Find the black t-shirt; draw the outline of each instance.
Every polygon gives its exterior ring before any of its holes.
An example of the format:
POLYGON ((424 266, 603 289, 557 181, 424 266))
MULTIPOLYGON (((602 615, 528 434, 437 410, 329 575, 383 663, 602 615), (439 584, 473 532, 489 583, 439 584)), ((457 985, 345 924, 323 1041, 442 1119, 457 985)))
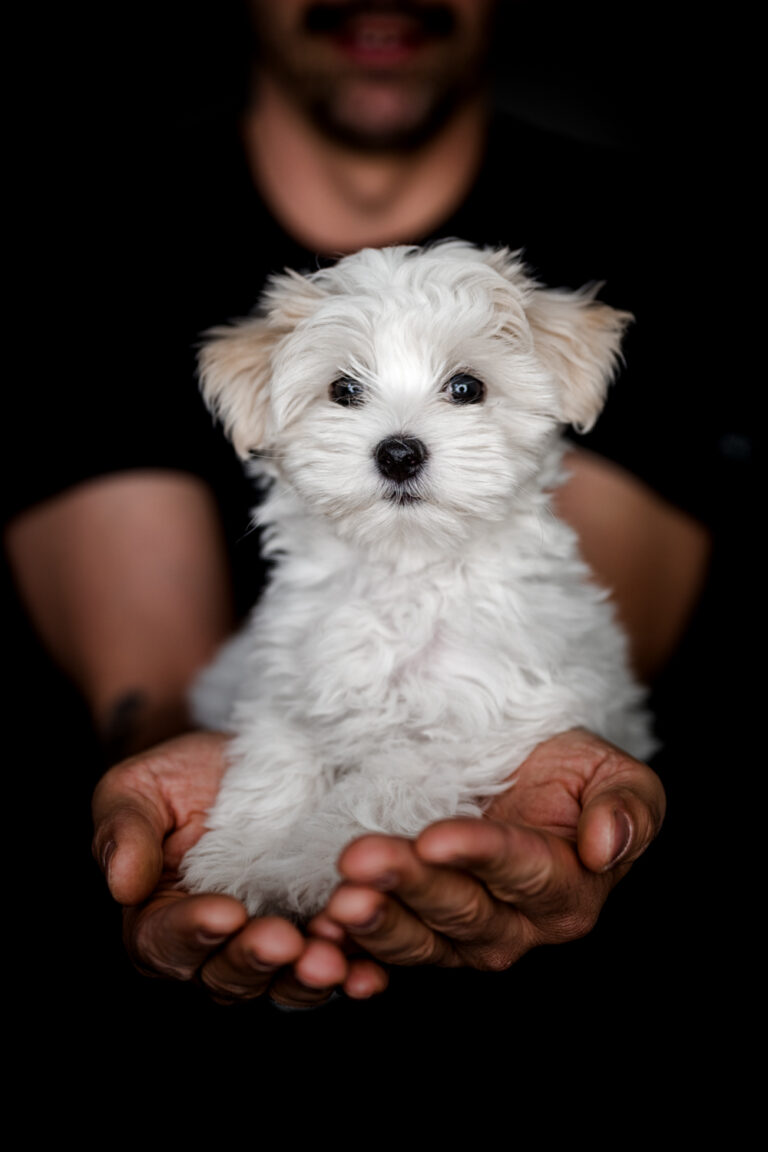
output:
MULTIPOLYGON (((13 484, 5 487, 7 516, 84 479, 127 468, 158 467, 190 471, 203 477, 216 492, 230 543, 241 608, 253 598, 259 578, 255 542, 245 531, 253 496, 232 451, 202 406, 195 380, 195 347, 205 329, 251 312, 269 274, 284 268, 313 269, 324 258, 301 247, 277 224, 255 190, 234 125, 207 121, 182 140, 169 138, 167 152, 123 189, 101 188, 92 216, 96 251, 87 264, 88 286, 67 343, 45 362, 43 385, 16 393, 22 410, 12 427, 9 451, 14 460, 13 484)), ((626 365, 593 432, 581 439, 584 445, 619 462, 673 502, 710 524, 715 516, 714 448, 719 431, 713 422, 697 421, 691 395, 698 385, 696 360, 679 331, 680 300, 688 275, 674 244, 663 248, 663 232, 675 233, 677 208, 654 168, 637 157, 568 139, 498 116, 491 122, 483 165, 469 194, 454 214, 429 236, 403 238, 420 242, 448 236, 521 250, 530 270, 547 286, 578 287, 589 281, 602 281, 601 298, 636 315, 625 345, 626 365)))

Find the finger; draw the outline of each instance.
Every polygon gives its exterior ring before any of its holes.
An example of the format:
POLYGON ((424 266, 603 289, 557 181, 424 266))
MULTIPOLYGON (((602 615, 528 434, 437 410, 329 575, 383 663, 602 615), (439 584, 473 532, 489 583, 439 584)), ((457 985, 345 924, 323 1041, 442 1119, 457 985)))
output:
POLYGON ((305 947, 305 940, 295 925, 276 917, 267 917, 249 922, 216 953, 201 965, 199 979, 217 1001, 225 1003, 256 998, 266 992, 276 975, 282 968, 297 962, 305 947))
POLYGON ((429 965, 456 966, 461 963, 451 944, 396 900, 384 893, 349 884, 340 886, 329 899, 327 914, 342 925, 348 934, 377 961, 402 966, 429 965))
POLYGON ((572 845, 563 838, 518 825, 509 825, 487 820, 455 819, 430 826, 416 840, 416 849, 420 857, 434 864, 467 869, 483 883, 497 900, 510 904, 530 919, 540 921, 571 912, 579 914, 588 905, 590 917, 593 904, 604 899, 610 884, 585 872, 572 845))
POLYGON ((306 927, 309 934, 336 944, 343 950, 348 950, 355 945, 350 939, 342 926, 328 916, 324 911, 311 918, 306 927))
POLYGON ((349 961, 348 974, 342 985, 345 994, 352 999, 368 999, 384 992, 388 986, 389 978, 387 971, 380 965, 375 963, 372 959, 362 958, 354 958, 349 961))
POLYGON ((348 964, 341 950, 330 942, 310 939, 298 960, 294 965, 294 974, 301 984, 310 989, 321 990, 329 989, 341 984, 347 976, 348 964))
POLYGON ((103 778, 94 794, 92 807, 94 824, 93 853, 105 876, 112 896, 120 903, 126 905, 138 904, 149 897, 159 883, 163 868, 163 838, 172 826, 172 819, 156 789, 146 787, 146 794, 141 794, 129 775, 115 772, 103 778))
POLYGON ((389 977, 385 968, 375 962, 372 958, 358 955, 359 946, 342 926, 331 918, 326 912, 320 912, 307 925, 307 931, 312 935, 336 944, 346 957, 348 964, 348 972, 343 984, 344 994, 353 999, 366 999, 381 993, 386 989, 389 983, 389 977))
POLYGON ((348 964, 341 951, 334 945, 325 940, 309 939, 300 957, 291 969, 283 969, 275 978, 269 995, 279 1007, 308 1008, 317 1007, 329 1000, 337 986, 342 984, 348 974, 348 964))
POLYGON ((417 841, 417 850, 432 859, 455 865, 462 864, 483 882, 500 903, 516 913, 512 919, 501 921, 502 933, 496 946, 491 945, 490 966, 496 968, 507 966, 533 947, 545 943, 557 943, 578 939, 592 930, 615 880, 612 876, 595 875, 582 866, 575 847, 570 841, 546 832, 488 821, 456 820, 428 828, 417 841))
POLYGON ((116 901, 124 905, 136 905, 148 898, 157 886, 163 871, 163 843, 151 818, 138 808, 132 811, 125 810, 99 829, 93 843, 93 852, 103 871, 111 894, 116 901))
MULTIPOLYGON (((357 841, 346 850, 340 861, 341 874, 355 882, 390 891, 432 930, 458 942, 470 941, 479 945, 498 940, 500 932, 505 936, 515 928, 510 924, 501 924, 499 906, 487 889, 464 870, 453 869, 428 863, 418 855, 413 842, 400 838, 370 836, 357 841)), ((509 919, 509 912, 504 909, 504 919, 509 919)))
POLYGON ((185 980, 191 979, 212 953, 243 927, 248 918, 244 906, 232 897, 216 895, 188 896, 173 888, 140 907, 126 908, 124 915, 124 936, 126 947, 135 965, 147 974, 185 980))
POLYGON ((598 779, 585 790, 584 805, 577 829, 578 852, 583 863, 593 872, 604 873, 623 865, 622 871, 643 853, 659 832, 665 815, 665 793, 657 775, 647 766, 635 761, 627 760, 620 773, 598 779))

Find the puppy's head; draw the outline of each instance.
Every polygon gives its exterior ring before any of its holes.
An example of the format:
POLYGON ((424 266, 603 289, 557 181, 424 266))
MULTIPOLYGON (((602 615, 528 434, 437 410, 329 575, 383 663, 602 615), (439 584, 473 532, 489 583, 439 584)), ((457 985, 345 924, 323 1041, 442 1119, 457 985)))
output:
POLYGON ((630 317, 595 300, 593 289, 574 292, 544 290, 528 276, 517 255, 506 250, 490 251, 453 241, 422 250, 406 247, 364 250, 306 277, 291 272, 272 278, 257 315, 234 326, 214 330, 200 355, 201 382, 207 402, 223 423, 240 456, 261 458, 264 469, 282 476, 310 509, 331 519, 342 536, 370 543, 415 534, 422 540, 457 542, 480 520, 500 520, 529 496, 555 429, 566 422, 587 430, 597 419, 618 360, 622 333, 630 317))

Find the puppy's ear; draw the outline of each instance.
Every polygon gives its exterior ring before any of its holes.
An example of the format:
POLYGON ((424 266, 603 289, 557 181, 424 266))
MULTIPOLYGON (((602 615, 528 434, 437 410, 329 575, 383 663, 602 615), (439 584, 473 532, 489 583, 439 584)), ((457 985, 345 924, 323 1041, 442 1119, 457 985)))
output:
POLYGON ((245 460, 250 451, 263 446, 266 440, 269 405, 268 399, 272 352, 279 336, 263 317, 243 321, 231 327, 214 328, 207 334, 209 338, 199 353, 198 363, 201 387, 205 401, 214 415, 220 419, 239 456, 245 460))
POLYGON ((265 446, 270 434, 270 385, 273 355, 280 341, 293 330, 300 321, 312 314, 324 293, 307 278, 289 270, 271 278, 261 299, 262 314, 239 322, 232 326, 211 329, 197 359, 202 392, 208 407, 221 421, 239 456, 245 460, 251 451, 265 446))
POLYGON ((559 383, 563 420, 584 433, 593 426, 604 404, 608 387, 620 362, 620 346, 624 331, 633 318, 630 313, 618 311, 594 299, 600 284, 586 287, 577 292, 562 290, 534 289, 526 305, 526 311, 538 356, 559 383))

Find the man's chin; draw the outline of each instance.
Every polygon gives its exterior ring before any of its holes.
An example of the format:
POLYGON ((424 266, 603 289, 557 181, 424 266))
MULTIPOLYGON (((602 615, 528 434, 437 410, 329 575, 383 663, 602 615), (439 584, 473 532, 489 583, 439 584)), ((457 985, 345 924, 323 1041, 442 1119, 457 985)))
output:
POLYGON ((422 145, 438 132, 449 118, 456 105, 453 99, 436 100, 433 94, 380 81, 352 81, 331 101, 318 101, 312 110, 314 123, 328 138, 367 152, 407 151, 422 145))

